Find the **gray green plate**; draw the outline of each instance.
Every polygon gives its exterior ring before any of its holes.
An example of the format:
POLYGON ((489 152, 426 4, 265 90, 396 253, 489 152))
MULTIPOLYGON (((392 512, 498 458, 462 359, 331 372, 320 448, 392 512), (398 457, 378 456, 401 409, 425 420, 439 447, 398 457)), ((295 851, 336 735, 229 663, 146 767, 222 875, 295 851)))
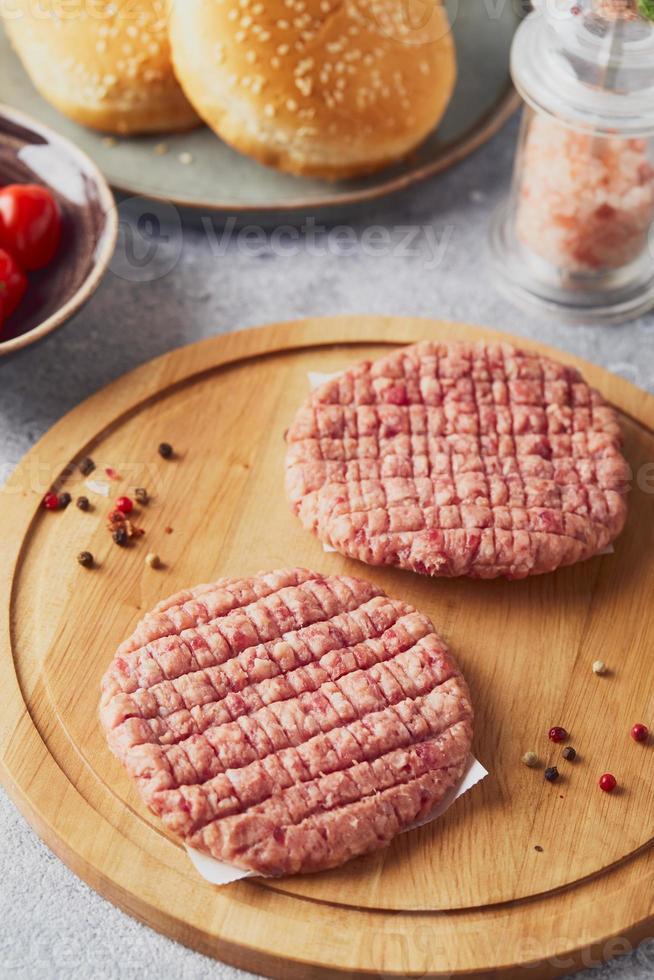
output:
POLYGON ((438 130, 406 161, 371 177, 335 183, 290 176, 259 165, 229 148, 205 128, 180 135, 119 140, 115 146, 108 146, 101 135, 76 125, 47 104, 34 89, 0 28, 0 100, 34 117, 71 139, 95 161, 115 188, 125 193, 164 199, 182 206, 231 211, 279 211, 340 205, 375 198, 434 174, 459 161, 492 136, 518 103, 509 78, 509 54, 512 38, 520 18, 514 3, 492 0, 449 0, 459 61, 458 81, 452 101, 438 130), (164 141, 169 151, 160 157, 153 151, 156 145, 164 141), (179 159, 181 154, 190 154, 193 162, 185 164, 179 159))

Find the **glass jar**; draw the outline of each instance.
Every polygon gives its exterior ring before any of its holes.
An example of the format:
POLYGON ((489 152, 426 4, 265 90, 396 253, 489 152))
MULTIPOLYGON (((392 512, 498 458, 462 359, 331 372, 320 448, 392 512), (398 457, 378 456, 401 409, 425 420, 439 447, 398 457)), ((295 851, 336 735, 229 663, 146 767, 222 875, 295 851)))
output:
POLYGON ((654 305, 654 24, 639 15, 635 0, 536 0, 536 8, 518 29, 512 51, 512 76, 525 105, 510 198, 494 216, 491 234, 491 251, 496 282, 517 300, 572 320, 618 322, 638 316, 654 305))

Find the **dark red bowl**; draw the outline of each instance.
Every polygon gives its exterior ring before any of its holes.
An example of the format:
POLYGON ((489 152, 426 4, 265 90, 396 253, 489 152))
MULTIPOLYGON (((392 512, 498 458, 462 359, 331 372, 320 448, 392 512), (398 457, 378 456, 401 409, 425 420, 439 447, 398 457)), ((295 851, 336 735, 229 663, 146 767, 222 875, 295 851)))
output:
POLYGON ((93 294, 109 264, 115 245, 118 226, 116 206, 109 186, 95 164, 71 142, 14 109, 0 104, 0 186, 12 183, 38 183, 49 187, 57 199, 62 213, 62 241, 54 262, 45 269, 29 275, 30 285, 25 298, 0 331, 0 356, 8 354, 41 339, 68 320, 93 294))

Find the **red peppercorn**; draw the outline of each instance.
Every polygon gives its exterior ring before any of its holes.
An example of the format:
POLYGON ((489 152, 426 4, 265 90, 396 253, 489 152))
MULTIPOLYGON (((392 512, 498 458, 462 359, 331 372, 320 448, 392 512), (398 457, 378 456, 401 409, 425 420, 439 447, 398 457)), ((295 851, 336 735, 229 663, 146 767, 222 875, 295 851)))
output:
POLYGON ((649 734, 649 730, 647 726, 641 723, 636 723, 631 730, 631 735, 634 741, 641 743, 647 741, 649 734))
POLYGON ((44 495, 43 501, 43 506, 48 510, 54 510, 58 509, 59 505, 59 499, 57 494, 53 492, 49 492, 44 495))
POLYGON ((121 496, 116 501, 116 507, 121 513, 126 514, 131 513, 134 507, 134 504, 130 497, 125 496, 121 496))
POLYGON ((599 783, 599 787, 605 792, 612 792, 615 788, 617 784, 616 778, 610 773, 606 773, 601 776, 599 783))
POLYGON ((568 737, 567 731, 563 727, 557 726, 553 726, 549 731, 548 736, 551 741, 558 743, 565 741, 568 737))

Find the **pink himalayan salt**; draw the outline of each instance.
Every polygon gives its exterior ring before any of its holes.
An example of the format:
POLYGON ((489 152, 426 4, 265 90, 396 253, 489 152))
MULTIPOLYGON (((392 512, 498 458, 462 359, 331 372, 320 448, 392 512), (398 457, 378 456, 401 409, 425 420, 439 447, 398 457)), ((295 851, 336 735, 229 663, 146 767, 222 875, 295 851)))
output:
POLYGON ((654 218, 654 170, 647 157, 647 142, 643 139, 592 136, 576 132, 548 117, 534 115, 530 123, 525 142, 519 187, 516 229, 519 239, 534 252, 558 268, 571 272, 592 272, 604 269, 617 269, 637 258, 647 244, 649 228, 654 218))
POLYGON ((607 20, 634 20, 638 18, 638 12, 635 0, 593 0, 593 12, 607 20))
POLYGON ((638 16, 638 10, 636 6, 636 0, 593 0, 593 11, 606 20, 636 20, 638 16))

